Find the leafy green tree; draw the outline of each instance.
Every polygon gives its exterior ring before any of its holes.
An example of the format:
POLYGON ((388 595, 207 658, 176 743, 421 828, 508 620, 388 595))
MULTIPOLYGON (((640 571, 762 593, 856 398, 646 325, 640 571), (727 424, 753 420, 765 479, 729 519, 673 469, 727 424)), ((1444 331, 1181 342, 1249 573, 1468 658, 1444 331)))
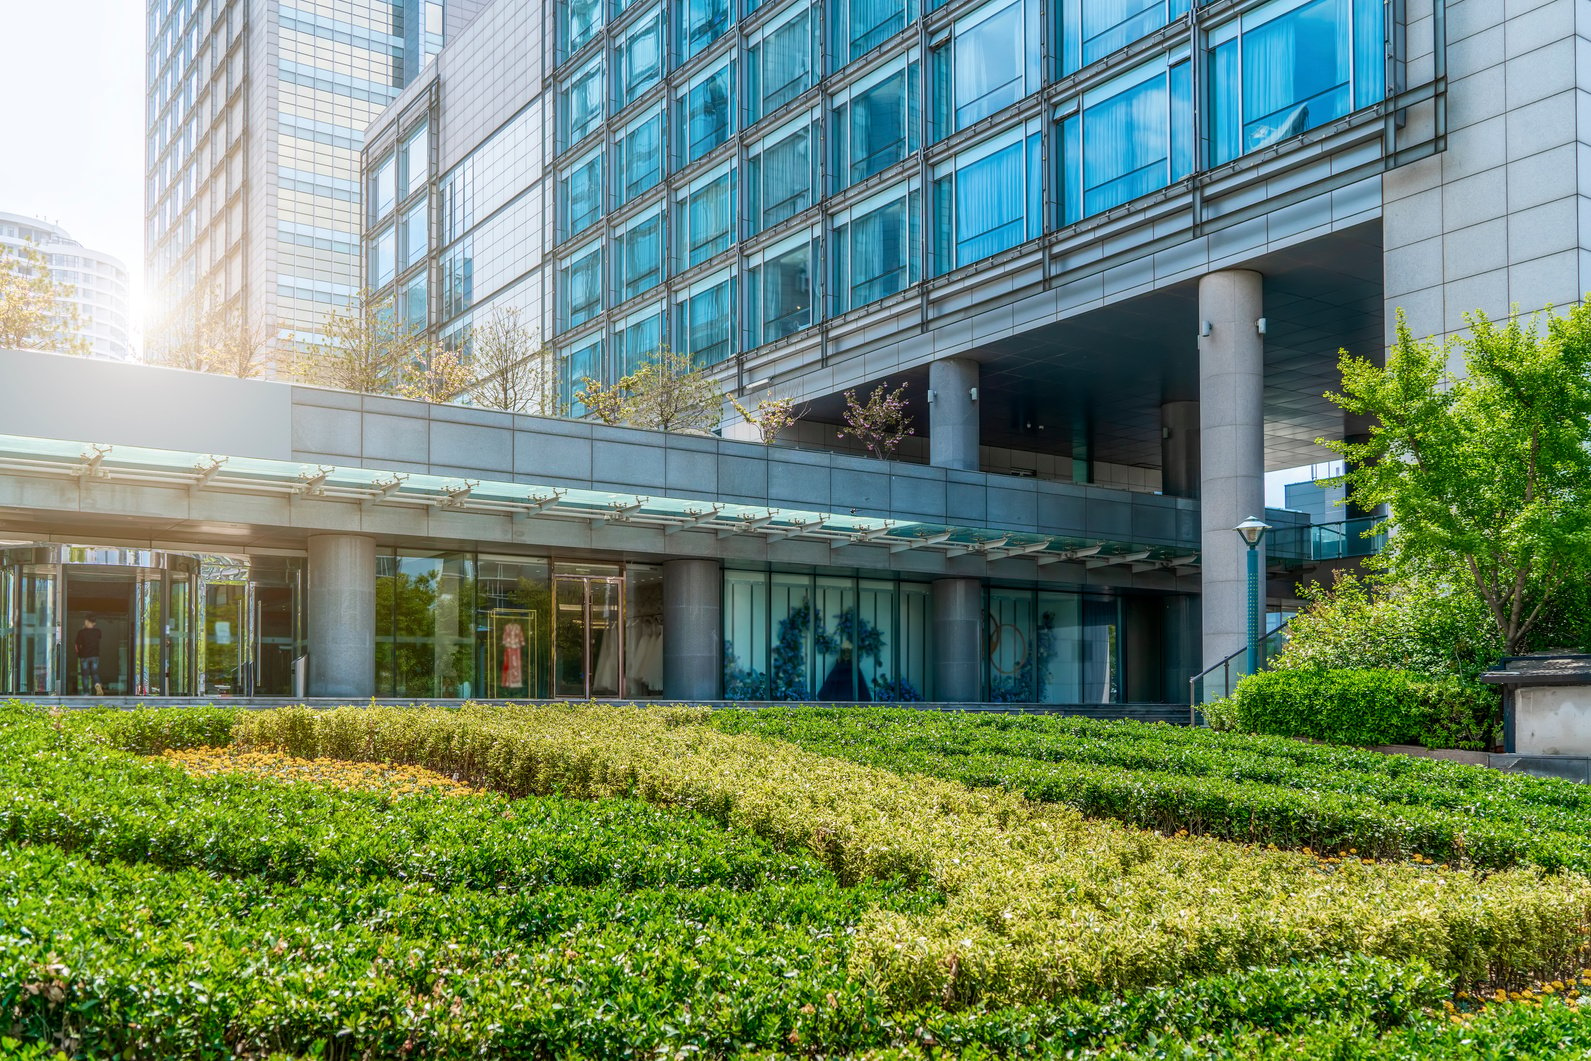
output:
POLYGON ((659 347, 636 370, 610 385, 588 377, 582 379, 582 389, 575 392, 575 398, 593 416, 607 424, 624 424, 666 431, 710 431, 720 424, 726 392, 705 370, 696 367, 691 355, 659 347))
POLYGON ((1340 479, 1361 507, 1388 506, 1382 526, 1392 531, 1385 562, 1394 577, 1466 581, 1483 604, 1505 653, 1522 652, 1559 597, 1579 591, 1591 575, 1591 309, 1581 305, 1564 314, 1496 323, 1479 313, 1467 315, 1468 333, 1447 342, 1415 338, 1400 313, 1396 339, 1384 367, 1341 353, 1342 393, 1328 395, 1348 413, 1376 418, 1367 442, 1322 442, 1344 457, 1348 470, 1340 479), (1462 375, 1448 369, 1454 355, 1462 359, 1462 375))
POLYGON ((29 244, 16 249, 0 243, 0 349, 37 349, 82 355, 90 353, 88 342, 80 336, 81 320, 76 306, 69 301, 75 292, 73 286, 54 281, 45 252, 29 244))

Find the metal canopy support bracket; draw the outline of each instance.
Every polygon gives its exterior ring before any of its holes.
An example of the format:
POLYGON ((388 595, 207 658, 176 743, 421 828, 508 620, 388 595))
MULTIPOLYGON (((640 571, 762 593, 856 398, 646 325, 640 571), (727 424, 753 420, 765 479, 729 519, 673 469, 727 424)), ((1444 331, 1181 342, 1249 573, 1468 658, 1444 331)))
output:
POLYGON ((198 477, 190 486, 190 492, 202 489, 209 485, 227 462, 227 458, 212 455, 207 462, 196 464, 193 468, 198 477))
POLYGON ((1085 565, 1089 569, 1093 569, 1122 564, 1129 564, 1138 562, 1148 557, 1152 551, 1147 549, 1136 552, 1116 555, 1088 560, 1085 565))
POLYGON ((890 552, 894 554, 914 549, 939 545, 949 540, 953 535, 954 531, 945 531, 932 534, 919 535, 905 539, 893 539, 890 544, 890 552))
POLYGON ((373 484, 376 493, 364 499, 361 503, 364 508, 368 509, 387 500, 401 488, 408 477, 406 474, 398 473, 389 479, 380 480, 373 484))
POLYGON ((632 502, 614 502, 610 504, 611 511, 605 514, 604 519, 608 522, 629 522, 635 513, 639 512, 651 498, 636 496, 632 502))
POLYGON ((796 522, 790 527, 782 528, 776 533, 768 535, 766 539, 770 544, 776 542, 798 537, 821 527, 830 517, 826 513, 812 520, 804 522, 796 522))
POLYGON ((690 508, 684 509, 686 519, 682 522, 671 525, 665 529, 665 535, 672 535, 682 531, 699 528, 715 520, 722 510, 723 505, 714 505, 710 508, 705 510, 690 508))
POLYGON ((303 471, 299 477, 299 483, 293 491, 297 495, 322 496, 325 492, 324 484, 335 469, 328 466, 320 465, 315 472, 303 471))
POLYGON ((752 533, 772 523, 778 517, 778 510, 770 510, 766 516, 758 517, 742 517, 734 527, 719 532, 719 538, 727 538, 735 535, 752 533))
POLYGON ((982 554, 986 556, 990 551, 1001 549, 1009 540, 1009 536, 1003 536, 996 538, 967 544, 950 553, 950 557, 960 557, 973 554, 982 554))
POLYGON ((1049 538, 1042 541, 1021 545, 1013 546, 1000 550, 997 556, 992 550, 989 556, 990 560, 1008 559, 1038 552, 1048 549, 1052 542, 1049 538))
POLYGON ((1037 562, 1040 567, 1055 563, 1073 561, 1093 556, 1102 551, 1103 545, 1093 545, 1069 550, 1040 557, 1037 562))
POLYGON ((526 502, 518 503, 518 507, 512 510, 511 517, 516 521, 554 509, 565 495, 566 491, 560 490, 555 490, 549 495, 531 495, 526 502))
POLYGON ((444 496, 437 500, 437 507, 445 509, 459 509, 463 508, 474 488, 479 485, 479 481, 467 481, 460 484, 444 488, 444 496))
POLYGON ((887 533, 893 525, 889 520, 875 527, 865 528, 855 531, 846 537, 831 542, 831 550, 836 550, 852 545, 866 544, 878 537, 887 533))
POLYGON ((107 445, 93 444, 89 450, 85 450, 82 455, 83 463, 74 468, 74 474, 78 477, 107 478, 108 474, 101 467, 102 462, 112 451, 113 446, 107 445))

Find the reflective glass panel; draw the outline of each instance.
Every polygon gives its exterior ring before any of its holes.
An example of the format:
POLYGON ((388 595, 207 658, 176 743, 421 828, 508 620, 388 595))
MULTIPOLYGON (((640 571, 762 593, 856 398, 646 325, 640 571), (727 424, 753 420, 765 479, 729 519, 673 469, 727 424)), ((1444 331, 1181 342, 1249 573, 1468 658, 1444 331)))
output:
POLYGON ((747 161, 747 215, 754 231, 759 231, 786 219, 810 207, 814 203, 815 163, 813 155, 813 136, 809 127, 804 124, 796 128, 773 133, 754 148, 747 161))
POLYGON ((564 199, 565 237, 572 236, 583 231, 598 220, 602 214, 602 155, 596 152, 578 163, 566 174, 562 188, 564 199))
POLYGON ((663 253, 663 216, 660 210, 650 216, 630 221, 623 232, 617 238, 617 285, 620 299, 625 299, 641 293, 661 282, 663 253))
POLYGON ((603 71, 600 57, 596 57, 572 74, 563 91, 565 146, 572 146, 596 129, 600 123, 603 115, 603 71))
POLYGON ((682 153, 686 164, 696 161, 727 141, 733 127, 731 100, 732 67, 726 64, 696 82, 680 101, 680 124, 683 136, 682 153))
POLYGON ((616 76, 616 96, 625 104, 633 102, 659 81, 662 75, 662 32, 661 11, 628 29, 617 47, 616 76))
POLYGON ((777 340, 812 323, 813 265, 814 243, 804 238, 800 242, 786 250, 769 252, 761 264, 752 268, 750 281, 753 301, 752 319, 755 339, 759 344, 777 340))
POLYGON ((766 31, 750 48, 748 72, 748 104, 753 122, 798 96, 815 82, 816 65, 814 57, 811 8, 800 8, 796 14, 766 31))
POLYGON ((678 44, 681 64, 698 54, 727 30, 730 23, 730 0, 677 0, 676 7, 679 40, 678 44))
POLYGON ((733 242, 734 213, 733 206, 733 171, 727 171, 714 178, 700 183, 689 191, 685 200, 685 209, 681 224, 680 257, 684 266, 694 266, 727 249, 733 242))
POLYGON ((563 296, 563 324, 565 328, 575 327, 596 316, 602 310, 602 251, 599 243, 564 261, 560 277, 563 296))
POLYGON ((662 180, 662 138, 663 116, 659 113, 627 129, 616 142, 615 187, 617 200, 621 204, 657 185, 662 180))

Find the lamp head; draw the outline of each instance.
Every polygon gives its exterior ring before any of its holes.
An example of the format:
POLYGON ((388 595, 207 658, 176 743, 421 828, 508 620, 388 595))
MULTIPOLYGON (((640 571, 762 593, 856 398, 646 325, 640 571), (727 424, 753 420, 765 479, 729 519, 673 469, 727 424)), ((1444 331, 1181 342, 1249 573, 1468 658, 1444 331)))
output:
POLYGON ((1234 528, 1250 548, 1255 547, 1260 543, 1270 526, 1255 516, 1250 516, 1234 528))

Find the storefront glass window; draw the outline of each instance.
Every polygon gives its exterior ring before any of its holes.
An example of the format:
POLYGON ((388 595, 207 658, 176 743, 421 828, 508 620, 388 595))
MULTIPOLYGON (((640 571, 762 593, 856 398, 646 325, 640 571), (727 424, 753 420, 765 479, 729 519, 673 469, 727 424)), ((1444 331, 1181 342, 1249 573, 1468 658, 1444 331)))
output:
POLYGON ((663 574, 660 566, 629 564, 625 566, 626 592, 624 626, 625 630, 624 697, 640 699, 657 698, 663 696, 663 574))
POLYGON ((547 698, 550 694, 551 610, 547 560, 531 558, 482 556, 478 562, 477 665, 483 694, 489 698, 514 699, 547 698))
POLYGON ((446 553, 415 555, 402 554, 378 556, 376 587, 377 621, 376 680, 380 696, 462 698, 480 695, 475 678, 475 567, 472 554, 446 553))
POLYGON ((768 666, 769 658, 769 633, 768 582, 766 574, 726 571, 724 577, 724 697, 728 700, 765 700, 770 698, 768 666))

